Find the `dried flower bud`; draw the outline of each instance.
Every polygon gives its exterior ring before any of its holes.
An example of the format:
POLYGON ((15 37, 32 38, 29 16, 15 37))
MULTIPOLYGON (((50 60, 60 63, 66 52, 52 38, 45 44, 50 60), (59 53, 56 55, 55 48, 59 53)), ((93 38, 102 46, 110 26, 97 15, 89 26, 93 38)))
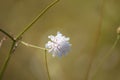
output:
POLYGON ((6 38, 7 37, 3 37, 0 41, 0 48, 2 45, 4 40, 5 42, 6 38))
POLYGON ((117 34, 120 34, 120 27, 118 27, 117 30, 117 34))

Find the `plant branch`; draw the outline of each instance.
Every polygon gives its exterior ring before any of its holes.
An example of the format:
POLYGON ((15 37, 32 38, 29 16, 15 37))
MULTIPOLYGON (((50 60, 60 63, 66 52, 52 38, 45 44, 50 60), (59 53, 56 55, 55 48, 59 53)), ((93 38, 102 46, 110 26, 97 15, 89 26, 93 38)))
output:
MULTIPOLYGON (((11 57, 11 54, 15 51, 16 47, 15 49, 16 45, 16 43, 20 40, 22 35, 28 30, 29 30, 36 21, 41 17, 42 17, 43 14, 45 14, 45 12, 49 10, 52 6, 56 4, 59 0, 56 0, 54 1, 49 5, 36 17, 35 18, 31 23, 26 26, 22 32, 18 35, 17 36, 15 39, 10 35, 6 32, 4 30, 0 29, 0 32, 4 33, 4 34, 10 38, 13 42, 9 52, 5 60, 5 62, 4 62, 2 67, 0 71, 0 80, 2 80, 4 72, 5 72, 6 68, 11 57), (14 50, 14 51, 13 52, 13 50, 14 50)), ((24 45, 36 48, 42 49, 42 48, 32 45, 28 44, 22 42, 24 45)), ((46 48, 45 50, 45 56, 46 54, 46 48)), ((46 62, 46 67, 47 65, 47 60, 46 62)), ((46 60, 46 55, 45 58, 46 60)), ((48 72, 48 67, 47 70, 48 72)), ((49 76, 49 71, 48 74, 49 76)), ((49 79, 50 80, 50 76, 49 79)))
POLYGON ((13 42, 10 50, 9 53, 6 58, 4 63, 3 64, 3 65, 0 71, 0 80, 2 80, 4 72, 5 72, 7 66, 12 54, 14 46, 15 46, 15 42, 13 42))
POLYGON ((56 4, 59 0, 56 0, 54 1, 44 9, 43 10, 31 23, 27 25, 23 31, 16 37, 16 39, 23 35, 29 28, 31 28, 34 23, 44 14, 46 13, 44 12, 47 12, 52 6, 56 4))
MULTIPOLYGON (((97 78, 96 77, 96 75, 100 68, 104 63, 105 60, 109 58, 108 57, 112 54, 113 49, 115 48, 117 44, 120 39, 120 35, 117 35, 117 37, 112 47, 111 48, 103 58, 99 64, 99 65, 96 72, 95 73, 94 77, 95 75, 95 77, 92 78, 97 78)), ((94 79, 92 79, 92 80, 93 80, 94 79)))
POLYGON ((23 41, 21 41, 22 44, 29 47, 36 48, 44 50, 46 50, 46 49, 38 46, 27 43, 23 41))
POLYGON ((120 38, 120 34, 118 34, 116 39, 113 45, 108 53, 111 53, 116 46, 120 38))
POLYGON ((14 38, 10 35, 8 35, 10 34, 5 31, 1 29, 0 28, 0 32, 1 32, 11 39, 13 42, 14 40, 14 38))
POLYGON ((100 12, 100 17, 98 27, 96 34, 96 38, 94 48, 93 46, 91 57, 89 62, 88 69, 85 79, 85 80, 89 80, 89 76, 91 72, 93 61, 95 57, 95 53, 97 52, 97 48, 100 37, 101 33, 102 22, 103 20, 103 15, 105 2, 106 1, 102 0, 100 12))
POLYGON ((50 78, 50 75, 48 65, 47 54, 47 50, 45 50, 45 63, 46 69, 48 76, 48 80, 52 80, 50 78))

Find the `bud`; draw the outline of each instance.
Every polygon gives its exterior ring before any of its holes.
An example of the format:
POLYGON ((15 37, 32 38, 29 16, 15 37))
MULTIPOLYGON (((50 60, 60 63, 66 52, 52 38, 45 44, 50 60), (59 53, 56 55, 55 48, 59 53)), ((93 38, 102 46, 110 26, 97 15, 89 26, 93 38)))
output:
POLYGON ((118 27, 117 30, 117 34, 120 34, 120 27, 118 27))
POLYGON ((4 40, 5 42, 6 38, 7 37, 3 37, 0 41, 0 48, 2 45, 4 40))

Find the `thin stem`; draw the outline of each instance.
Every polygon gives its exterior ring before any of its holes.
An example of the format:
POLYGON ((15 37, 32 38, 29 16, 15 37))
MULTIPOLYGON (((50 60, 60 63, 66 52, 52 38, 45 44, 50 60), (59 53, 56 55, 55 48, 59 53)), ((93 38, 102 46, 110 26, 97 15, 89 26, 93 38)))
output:
POLYGON ((13 41, 11 48, 5 60, 5 62, 4 62, 2 67, 0 71, 0 80, 2 80, 4 72, 5 72, 6 68, 11 57, 12 51, 14 47, 15 43, 16 42, 14 38, 5 31, 1 29, 0 28, 0 32, 2 32, 3 33, 13 41))
MULTIPOLYGON (((11 57, 11 55, 13 52, 13 50, 15 46, 17 40, 30 28, 31 28, 34 23, 44 14, 45 14, 45 12, 49 10, 52 6, 58 2, 60 0, 57 0, 53 2, 49 5, 36 17, 30 24, 25 27, 25 28, 15 39, 10 35, 6 32, 4 30, 0 29, 0 32, 4 33, 4 34, 10 38, 13 42, 10 50, 9 53, 6 58, 4 63, 3 64, 3 65, 0 71, 0 80, 2 80, 4 72, 5 72, 6 68, 11 57)), ((40 47, 32 46, 34 45, 29 45, 29 46, 38 48, 42 49, 40 47)), ((50 78, 48 79, 50 80, 50 78)), ((45 51, 46 53, 46 50, 45 51)))
POLYGON ((12 54, 15 43, 16 42, 13 42, 10 50, 9 53, 6 58, 4 63, 3 64, 3 65, 0 71, 0 80, 2 80, 3 76, 4 73, 7 67, 7 66, 12 54))
MULTIPOLYGON (((95 76, 94 74, 95 77, 92 77, 95 78, 96 77, 96 75, 102 65, 103 65, 105 60, 108 59, 108 58, 112 53, 113 50, 116 46, 120 38, 120 35, 118 35, 117 38, 114 43, 112 47, 111 48, 103 58, 99 64, 99 65, 96 72, 95 71, 95 76)), ((93 80, 93 79, 92 79, 92 80, 93 80)))
POLYGON ((50 76, 48 67, 47 56, 47 49, 46 48, 42 48, 28 43, 21 41, 22 44, 26 46, 36 48, 40 49, 45 50, 45 63, 46 69, 48 76, 48 80, 50 80, 50 76))
POLYGON ((30 44, 23 41, 21 41, 22 44, 29 47, 36 48, 44 50, 46 49, 35 45, 30 44))
POLYGON ((48 76, 48 80, 52 80, 50 78, 50 75, 48 67, 47 55, 47 50, 45 50, 45 63, 46 69, 48 76))
POLYGON ((100 17, 98 27, 96 34, 95 38, 96 36, 95 45, 93 47, 91 56, 88 67, 87 73, 85 79, 85 80, 89 80, 89 76, 91 72, 92 64, 94 60, 95 54, 97 52, 97 48, 100 37, 101 33, 102 22, 103 20, 103 15, 105 2, 106 1, 102 0, 100 12, 100 17))
POLYGON ((16 37, 16 39, 23 35, 29 28, 31 28, 34 23, 44 14, 45 14, 45 12, 49 10, 52 6, 56 4, 59 0, 56 0, 54 1, 49 5, 36 17, 35 18, 31 23, 27 25, 23 31, 16 37))
POLYGON ((118 33, 116 40, 110 50, 109 53, 111 53, 116 46, 120 38, 120 35, 118 33))
POLYGON ((4 33, 5 35, 9 37, 13 42, 14 40, 14 38, 10 35, 8 35, 10 34, 5 31, 1 29, 0 28, 0 32, 4 33))

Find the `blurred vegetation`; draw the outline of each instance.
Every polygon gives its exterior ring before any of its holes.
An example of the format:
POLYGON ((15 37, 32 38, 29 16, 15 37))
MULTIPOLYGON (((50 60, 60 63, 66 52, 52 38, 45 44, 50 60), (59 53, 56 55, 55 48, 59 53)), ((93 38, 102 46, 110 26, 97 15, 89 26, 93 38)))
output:
MULTIPOLYGON (((117 35, 116 30, 119 25, 120 17, 120 1, 118 0, 60 0, 60 2, 58 3, 44 14, 33 26, 30 30, 25 33, 23 37, 23 41, 43 47, 45 46, 45 44, 48 40, 48 35, 54 34, 58 31, 69 37, 70 37, 70 41, 72 45, 72 47, 70 53, 66 56, 61 57, 63 58, 57 58, 59 57, 53 58, 50 53, 49 55, 48 53, 48 62, 51 79, 52 80, 120 80, 120 48, 120 43, 119 41, 117 45, 112 52, 112 54, 107 57, 102 65, 98 68, 100 62, 110 49, 116 39, 117 35)), ((34 18, 36 16, 51 2, 54 0, 0 0, 0 28, 3 29, 9 33, 14 36, 16 36, 23 30, 25 26, 29 24, 34 18)), ((24 45, 20 44, 11 58, 4 75, 3 80, 47 80, 47 76, 44 59, 44 51, 24 46, 24 45)), ((11 40, 7 39, 4 43, 0 49, 0 69, 2 65, 8 52, 11 45, 11 40)), ((0 41, 4 35, 0 32, 0 41)))

